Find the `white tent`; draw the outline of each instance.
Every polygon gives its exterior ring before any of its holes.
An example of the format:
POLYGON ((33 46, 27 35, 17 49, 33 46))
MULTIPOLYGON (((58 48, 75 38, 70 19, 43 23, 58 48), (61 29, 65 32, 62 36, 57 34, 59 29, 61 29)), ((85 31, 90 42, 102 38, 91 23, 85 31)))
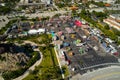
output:
POLYGON ((50 1, 52 0, 41 0, 41 2, 45 3, 50 4, 50 1))
POLYGON ((41 33, 45 33, 45 29, 43 28, 41 28, 36 31, 40 34, 41 33))
POLYGON ((31 30, 30 31, 29 29, 28 34, 37 34, 39 32, 37 30, 33 29, 31 30))

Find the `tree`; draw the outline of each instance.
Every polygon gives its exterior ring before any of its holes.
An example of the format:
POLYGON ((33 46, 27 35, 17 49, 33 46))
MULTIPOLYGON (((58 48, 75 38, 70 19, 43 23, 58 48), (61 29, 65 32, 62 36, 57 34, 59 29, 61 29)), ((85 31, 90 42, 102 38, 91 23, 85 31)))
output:
POLYGON ((107 31, 108 30, 110 29, 109 25, 106 24, 104 27, 107 31))
POLYGON ((118 29, 112 28, 112 30, 116 35, 120 36, 120 31, 116 30, 118 29))
POLYGON ((5 4, 5 6, 0 6, 0 12, 4 14, 11 12, 13 10, 14 10, 15 7, 17 2, 21 1, 19 0, 3 0, 3 1, 5 4))
POLYGON ((82 9, 81 11, 81 15, 86 15, 87 13, 85 9, 82 9))

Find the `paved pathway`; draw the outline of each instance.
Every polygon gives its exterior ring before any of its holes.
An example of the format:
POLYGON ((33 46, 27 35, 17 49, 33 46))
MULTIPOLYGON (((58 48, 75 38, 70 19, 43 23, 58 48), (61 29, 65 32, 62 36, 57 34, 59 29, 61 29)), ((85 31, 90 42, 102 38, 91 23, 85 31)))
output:
POLYGON ((0 30, 2 27, 5 27, 5 26, 9 22, 8 18, 6 16, 0 16, 0 30), (5 19, 3 20, 3 19, 5 19), (4 20, 5 20, 5 21, 4 20))
MULTIPOLYGON (((108 67, 96 70, 92 72, 87 72, 89 73, 84 74, 81 76, 76 76, 75 78, 78 80, 120 80, 120 67, 118 66, 110 66, 112 67, 108 67)), ((73 78, 69 80, 74 80, 74 78, 73 78)))
POLYGON ((0 74, 0 80, 4 80, 2 76, 0 74))

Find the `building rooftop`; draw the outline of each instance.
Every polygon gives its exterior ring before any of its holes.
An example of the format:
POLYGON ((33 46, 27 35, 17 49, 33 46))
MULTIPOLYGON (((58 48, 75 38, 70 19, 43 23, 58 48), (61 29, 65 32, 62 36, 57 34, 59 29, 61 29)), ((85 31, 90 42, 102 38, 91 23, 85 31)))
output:
POLYGON ((120 20, 120 14, 113 14, 109 16, 113 18, 119 20, 120 20))

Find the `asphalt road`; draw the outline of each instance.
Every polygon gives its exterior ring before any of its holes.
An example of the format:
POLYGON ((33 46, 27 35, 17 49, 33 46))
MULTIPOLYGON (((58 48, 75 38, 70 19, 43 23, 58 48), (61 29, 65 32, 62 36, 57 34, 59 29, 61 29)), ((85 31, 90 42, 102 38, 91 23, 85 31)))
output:
POLYGON ((59 13, 62 14, 69 12, 67 11, 59 10, 61 11, 56 11, 48 12, 40 13, 28 14, 23 15, 30 18, 40 17, 44 17, 49 16, 51 17, 54 16, 54 15, 59 13))
MULTIPOLYGON (((95 11, 100 12, 104 12, 105 8, 105 7, 103 7, 99 8, 101 7, 98 8, 86 9, 89 10, 90 12, 95 11)), ((118 7, 106 7, 106 9, 109 10, 120 10, 120 7, 116 8, 118 7)))
MULTIPOLYGON (((25 16, 30 18, 43 17, 49 16, 50 17, 54 16, 56 14, 60 14, 58 13, 63 14, 69 12, 67 11, 59 10, 61 11, 57 11, 47 12, 41 13, 27 14, 22 13, 18 14, 17 13, 15 14, 11 14, 10 13, 11 17, 20 16, 25 16)), ((0 30, 2 27, 6 27, 5 26, 9 21, 10 20, 6 17, 9 15, 2 15, 4 16, 0 16, 0 30), (3 21, 3 19, 4 19, 4 20, 3 21)))

